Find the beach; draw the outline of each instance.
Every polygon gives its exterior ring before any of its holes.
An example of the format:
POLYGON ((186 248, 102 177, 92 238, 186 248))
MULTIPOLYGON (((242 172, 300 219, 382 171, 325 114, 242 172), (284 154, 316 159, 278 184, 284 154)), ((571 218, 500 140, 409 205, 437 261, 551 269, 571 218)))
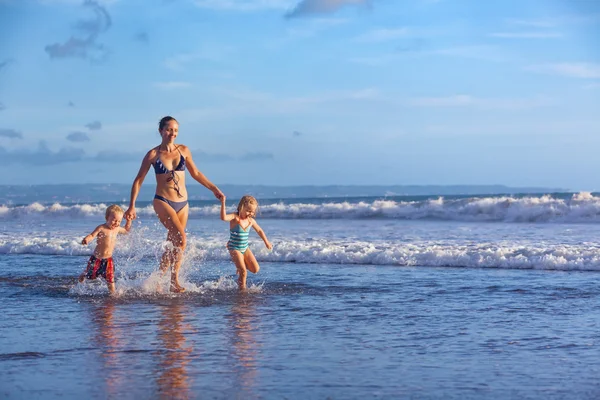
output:
MULTIPOLYGON (((76 282, 93 247, 78 244, 102 219, 103 204, 67 205, 18 205, 6 207, 0 239, 0 295, 4 307, 0 327, 0 393, 7 398, 357 398, 494 399, 517 398, 546 399, 595 399, 600 393, 597 381, 599 289, 597 279, 600 268, 596 238, 600 233, 595 214, 580 211, 595 208, 597 197, 572 195, 543 200, 539 195, 513 199, 510 219, 495 212, 454 213, 454 218, 416 217, 430 200, 386 200, 385 213, 357 214, 357 210, 376 210, 381 199, 291 200, 264 204, 257 219, 275 246, 269 253, 256 234, 251 234, 251 246, 262 266, 259 275, 249 274, 249 292, 239 294, 235 282, 235 270, 226 252, 227 228, 209 203, 192 204, 188 248, 182 271, 185 294, 172 294, 156 288, 167 283, 156 272, 165 233, 143 206, 131 234, 119 242, 115 255, 118 296, 111 298, 103 281, 76 282), (399 212, 410 205, 414 210, 411 219, 399 212), (556 214, 541 213, 545 205, 556 214)), ((438 215, 451 215, 448 204, 437 199, 438 215)), ((477 202, 502 204, 505 198, 488 196, 477 202)), ((473 205, 471 196, 462 202, 473 205)))

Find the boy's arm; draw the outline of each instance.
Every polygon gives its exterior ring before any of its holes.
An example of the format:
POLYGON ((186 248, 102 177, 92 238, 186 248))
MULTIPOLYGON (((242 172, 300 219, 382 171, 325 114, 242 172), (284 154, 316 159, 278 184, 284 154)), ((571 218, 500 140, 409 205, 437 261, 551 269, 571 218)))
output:
POLYGON ((272 245, 267 238, 265 233, 264 232, 256 222, 253 218, 252 222, 252 226, 253 228, 261 238, 264 242, 266 247, 270 250, 272 249, 272 245))
POLYGON ((89 243, 97 236, 101 229, 102 225, 99 225, 99 226, 95 228, 95 230, 84 238, 81 243, 83 244, 81 245, 86 245, 89 243))
POLYGON ((123 234, 127 234, 130 232, 132 224, 132 219, 126 219, 126 224, 125 226, 120 228, 120 232, 119 233, 123 234))
POLYGON ((226 199, 224 195, 221 199, 221 205, 220 216, 221 220, 225 221, 227 222, 232 220, 235 218, 235 214, 227 214, 226 211, 226 207, 225 202, 226 204, 226 199))

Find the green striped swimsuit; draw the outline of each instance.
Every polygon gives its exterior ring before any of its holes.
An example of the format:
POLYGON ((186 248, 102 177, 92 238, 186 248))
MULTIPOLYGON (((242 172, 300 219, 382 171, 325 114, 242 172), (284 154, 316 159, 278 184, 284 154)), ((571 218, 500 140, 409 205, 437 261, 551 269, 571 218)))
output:
POLYGON ((251 224, 244 230, 239 223, 235 227, 230 230, 230 238, 227 244, 227 250, 235 250, 240 251, 243 255, 248 247, 248 243, 249 229, 251 224))

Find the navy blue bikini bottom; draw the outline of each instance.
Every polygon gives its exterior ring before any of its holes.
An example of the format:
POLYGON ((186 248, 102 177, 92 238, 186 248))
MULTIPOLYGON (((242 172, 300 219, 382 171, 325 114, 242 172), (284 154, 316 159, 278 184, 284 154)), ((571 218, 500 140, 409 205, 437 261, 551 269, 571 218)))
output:
POLYGON ((182 201, 178 202, 169 200, 165 198, 162 196, 155 194, 154 199, 156 199, 164 202, 171 206, 176 213, 177 213, 181 210, 187 205, 188 205, 188 201, 182 201))

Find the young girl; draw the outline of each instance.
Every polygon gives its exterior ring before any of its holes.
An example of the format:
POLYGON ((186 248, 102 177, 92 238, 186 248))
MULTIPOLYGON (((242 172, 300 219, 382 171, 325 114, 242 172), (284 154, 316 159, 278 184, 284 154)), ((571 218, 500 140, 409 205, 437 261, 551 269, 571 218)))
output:
POLYGON ((227 244, 227 248, 239 274, 238 283, 240 290, 246 290, 247 269, 255 274, 259 272, 260 267, 252 252, 248 247, 248 238, 250 227, 254 229, 264 242, 267 248, 271 251, 272 247, 264 232, 253 218, 256 214, 258 207, 258 202, 253 196, 245 195, 241 199, 238 205, 236 213, 226 214, 225 195, 221 199, 221 220, 230 222, 230 238, 227 244))

